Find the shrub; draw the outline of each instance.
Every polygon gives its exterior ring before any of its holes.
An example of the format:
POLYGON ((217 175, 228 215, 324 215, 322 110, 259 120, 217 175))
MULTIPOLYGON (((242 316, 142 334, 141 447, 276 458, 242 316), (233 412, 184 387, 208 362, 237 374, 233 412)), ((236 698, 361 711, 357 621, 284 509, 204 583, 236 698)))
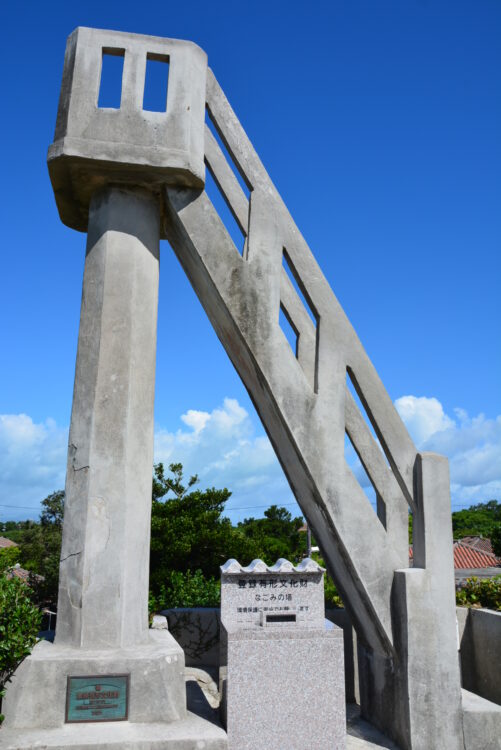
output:
POLYGON ((165 583, 160 586, 159 594, 155 596, 150 593, 149 605, 150 614, 165 609, 179 607, 218 607, 220 603, 220 581, 211 577, 205 577, 199 568, 193 572, 189 570, 184 573, 180 571, 171 571, 168 575, 165 583))
POLYGON ((464 587, 456 592, 456 602, 459 606, 476 607, 485 607, 497 611, 501 611, 501 575, 488 579, 479 579, 476 577, 468 578, 464 587))
MULTIPOLYGON (((0 700, 4 693, 4 688, 18 666, 31 651, 36 642, 41 620, 41 613, 32 602, 30 596, 30 590, 24 582, 15 577, 8 578, 4 575, 0 575, 0 700)), ((0 713, 0 724, 4 718, 0 713)))

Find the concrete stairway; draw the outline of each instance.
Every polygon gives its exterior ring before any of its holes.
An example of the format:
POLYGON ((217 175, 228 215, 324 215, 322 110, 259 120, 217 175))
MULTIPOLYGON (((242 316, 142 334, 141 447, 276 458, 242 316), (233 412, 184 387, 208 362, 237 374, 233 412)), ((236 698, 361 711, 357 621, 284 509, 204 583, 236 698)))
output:
POLYGON ((460 750, 462 743, 459 673, 457 668, 449 479, 447 460, 437 455, 418 453, 357 336, 263 166, 210 69, 206 89, 205 163, 243 235, 244 253, 239 252, 206 191, 170 185, 164 187, 166 220, 163 228, 229 356, 246 387, 267 432, 297 500, 309 522, 357 630, 360 646, 362 714, 404 747, 426 750, 460 750), (353 446, 376 492, 377 516, 345 459, 345 436, 353 446), (408 569, 408 509, 414 514, 414 569, 408 569), (278 321, 282 310, 298 338, 293 351, 278 321))

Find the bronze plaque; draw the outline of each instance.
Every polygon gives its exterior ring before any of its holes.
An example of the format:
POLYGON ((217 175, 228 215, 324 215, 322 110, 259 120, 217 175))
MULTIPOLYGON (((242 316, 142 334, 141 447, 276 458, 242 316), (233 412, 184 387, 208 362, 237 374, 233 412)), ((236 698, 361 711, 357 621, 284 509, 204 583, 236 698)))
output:
POLYGON ((104 675, 67 676, 66 713, 65 722, 72 723, 115 721, 123 721, 128 719, 129 682, 130 674, 112 674, 104 675))

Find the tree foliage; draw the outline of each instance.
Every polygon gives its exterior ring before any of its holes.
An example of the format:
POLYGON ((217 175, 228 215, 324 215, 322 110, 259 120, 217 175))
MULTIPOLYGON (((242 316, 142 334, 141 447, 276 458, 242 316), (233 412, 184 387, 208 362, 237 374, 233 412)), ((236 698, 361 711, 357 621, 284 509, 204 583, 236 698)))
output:
POLYGON ((172 464, 168 467, 172 475, 167 477, 163 466, 160 462, 154 468, 150 558, 150 590, 155 599, 168 586, 172 570, 184 573, 198 571, 207 579, 220 577, 219 567, 230 557, 234 557, 247 564, 260 552, 255 543, 239 530, 234 528, 228 518, 223 517, 224 506, 231 494, 227 489, 209 488, 203 491, 193 488, 199 479, 194 475, 185 483, 182 464, 172 464))
POLYGON ((469 578, 464 586, 456 592, 456 602, 459 606, 476 607, 485 607, 497 611, 501 611, 501 575, 486 579, 479 579, 476 577, 469 578))
POLYGON ((180 607, 218 607, 220 603, 220 579, 212 577, 205 577, 200 569, 193 572, 189 570, 183 572, 174 570, 169 573, 166 580, 159 588, 159 593, 155 596, 150 590, 149 603, 150 612, 155 612, 165 609, 180 607))
POLYGON ((39 524, 34 524, 23 530, 20 549, 21 549, 20 561, 21 565, 33 574, 30 579, 35 599, 39 605, 54 609, 57 605, 57 598, 64 504, 64 491, 59 491, 51 494, 42 501, 42 510, 39 524))
MULTIPOLYGON (((39 610, 31 600, 30 589, 23 581, 15 577, 9 577, 5 574, 0 574, 0 700, 4 693, 5 686, 20 663, 31 651, 36 642, 41 620, 41 614, 39 610)), ((0 714, 0 724, 3 718, 0 714)))
POLYGON ((470 506, 469 508, 457 511, 452 514, 452 522, 454 539, 460 539, 466 536, 481 536, 490 538, 493 531, 501 522, 501 504, 496 500, 490 500, 490 501, 470 506))
POLYGON ((501 559, 501 523, 499 523, 492 529, 490 537, 492 546, 494 554, 501 559))
POLYGON ((245 536, 256 544, 256 548, 261 551, 259 556, 269 565, 273 565, 279 557, 289 559, 293 562, 298 562, 306 555, 306 533, 298 531, 305 525, 302 517, 293 518, 290 512, 284 508, 273 505, 264 512, 264 518, 247 518, 242 522, 238 523, 238 529, 242 531, 245 536))
POLYGON ((9 547, 5 548, 0 548, 0 574, 8 569, 13 567, 19 562, 20 556, 20 551, 19 547, 9 547))

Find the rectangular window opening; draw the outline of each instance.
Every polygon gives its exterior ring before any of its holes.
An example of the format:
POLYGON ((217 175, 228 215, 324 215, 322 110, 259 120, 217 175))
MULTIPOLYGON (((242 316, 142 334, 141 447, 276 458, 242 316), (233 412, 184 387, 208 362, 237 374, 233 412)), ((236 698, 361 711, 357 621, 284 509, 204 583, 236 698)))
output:
POLYGON ((313 368, 313 391, 318 394, 319 383, 318 370, 320 329, 320 317, 289 255, 286 248, 283 246, 282 259, 282 266, 308 316, 313 324, 315 331, 315 360, 313 368))
POLYGON ((362 398, 360 389, 353 373, 348 366, 346 381, 347 387, 355 401, 357 406, 367 425, 375 442, 377 445, 388 467, 390 468, 390 464, 388 458, 377 433, 374 425, 370 417, 366 406, 362 398))
POLYGON ((240 228, 226 199, 219 187, 209 166, 206 161, 206 173, 205 190, 214 207, 225 227, 236 248, 240 255, 244 256, 246 250, 247 238, 240 228))
POLYGON ((146 63, 145 79, 143 99, 143 110, 166 113, 167 105, 169 67, 169 56, 152 53, 148 53, 146 63))
POLYGON ((374 486, 363 465, 347 432, 345 432, 344 454, 346 462, 367 498, 374 512, 377 516, 384 528, 386 528, 386 506, 383 499, 379 494, 374 486))
POLYGON ((298 357, 299 334, 294 325, 285 307, 280 302, 279 323, 280 327, 286 338, 296 358, 298 357))
POLYGON ((209 129, 216 140, 227 162, 239 183, 246 197, 250 200, 250 195, 252 191, 252 187, 245 174, 238 164, 222 137, 218 128, 213 119, 209 109, 206 107, 206 123, 209 129))
POLYGON ((317 329, 318 321, 318 314, 315 309, 310 298, 306 291, 294 266, 287 252, 286 248, 283 248, 283 255, 282 259, 283 267, 296 292, 314 325, 317 329))
POLYGON ((98 102, 98 108, 104 108, 119 109, 121 105, 122 85, 124 60, 125 50, 117 48, 103 48, 98 102))

